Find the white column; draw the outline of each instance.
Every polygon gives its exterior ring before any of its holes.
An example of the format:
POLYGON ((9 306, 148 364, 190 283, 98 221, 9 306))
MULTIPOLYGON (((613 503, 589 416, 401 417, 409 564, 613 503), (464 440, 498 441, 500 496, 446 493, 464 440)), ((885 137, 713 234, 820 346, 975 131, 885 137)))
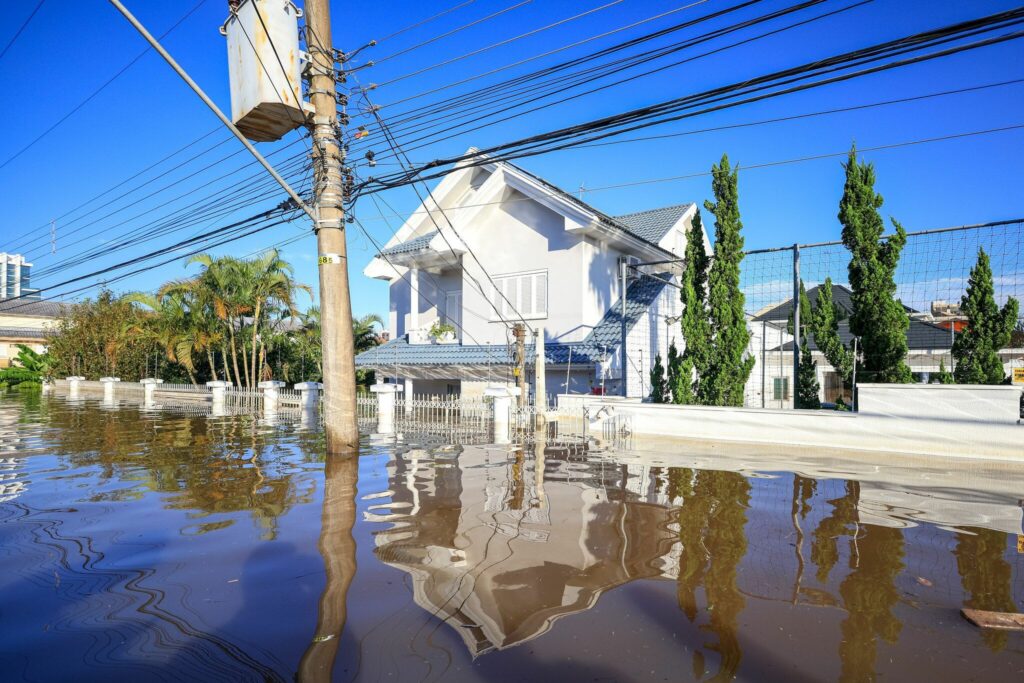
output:
POLYGON ((495 386, 486 388, 483 395, 493 397, 492 409, 493 427, 493 441, 497 444, 508 444, 511 440, 511 424, 510 415, 514 399, 520 395, 519 387, 495 386))
POLYGON ((316 382, 302 382, 294 385, 294 389, 300 392, 301 396, 300 404, 303 411, 315 411, 318 407, 320 398, 319 393, 322 387, 322 383, 316 382))
POLYGON ((412 405, 412 401, 414 394, 414 385, 413 380, 406 378, 404 381, 405 413, 409 416, 412 412, 413 407, 412 405))
POLYGON ((279 390, 287 384, 283 381, 273 380, 258 382, 258 388, 262 390, 263 396, 263 408, 264 412, 276 412, 279 404, 279 390))
POLYGON ((110 403, 114 401, 115 387, 116 383, 121 382, 120 378, 114 377, 103 377, 99 379, 103 383, 104 393, 104 403, 110 403))
POLYGON ((155 390, 159 384, 163 383, 163 379, 151 378, 145 378, 140 381, 144 389, 144 404, 151 405, 155 403, 155 390))
POLYGON ((409 271, 410 293, 410 307, 409 328, 406 332, 414 332, 419 330, 419 285, 418 268, 413 267, 409 271))
POLYGON ((377 415, 378 419, 377 434, 393 434, 395 430, 395 412, 396 394, 403 389, 401 385, 391 383, 387 384, 382 383, 371 386, 370 391, 376 394, 377 398, 377 415))
POLYGON ((65 379, 68 381, 69 397, 77 397, 79 393, 80 382, 85 380, 83 376, 70 376, 65 379))
POLYGON ((212 414, 216 416, 220 416, 224 414, 225 410, 225 406, 226 388, 232 386, 231 382, 220 380, 206 382, 206 386, 210 388, 212 401, 211 405, 212 409, 212 414))

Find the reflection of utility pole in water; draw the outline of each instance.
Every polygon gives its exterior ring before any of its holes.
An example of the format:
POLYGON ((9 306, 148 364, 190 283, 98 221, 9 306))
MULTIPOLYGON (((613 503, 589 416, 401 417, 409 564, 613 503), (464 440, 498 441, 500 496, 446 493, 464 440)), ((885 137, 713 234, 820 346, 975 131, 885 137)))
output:
POLYGON ((326 461, 321 532, 318 547, 324 561, 326 573, 325 587, 320 599, 316 629, 311 643, 300 661, 297 680, 301 682, 330 681, 347 617, 347 593, 356 569, 356 545, 352 533, 356 512, 355 498, 358 480, 358 456, 354 454, 349 456, 329 456, 326 461))

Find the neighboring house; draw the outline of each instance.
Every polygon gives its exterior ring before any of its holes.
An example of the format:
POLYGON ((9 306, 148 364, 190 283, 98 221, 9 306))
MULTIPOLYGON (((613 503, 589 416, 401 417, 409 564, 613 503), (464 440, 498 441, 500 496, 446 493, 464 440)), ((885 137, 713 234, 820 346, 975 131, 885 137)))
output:
MULTIPOLYGON (((750 351, 758 360, 745 387, 747 406, 793 407, 793 336, 785 330, 793 310, 792 298, 766 307, 756 314, 749 325, 752 336, 750 351)), ((929 314, 904 306, 910 320, 907 336, 908 353, 905 360, 919 382, 928 382, 931 374, 939 371, 941 360, 949 371, 953 370, 952 346, 954 334, 962 328, 962 321, 934 319, 929 314)), ((821 401, 832 402, 842 395, 847 402, 851 401, 850 390, 844 390, 839 376, 818 349, 811 334, 807 339, 816 365, 821 401)), ((848 325, 853 308, 851 291, 847 286, 832 284, 832 294, 841 316, 838 326, 839 337, 848 348, 852 348, 853 336, 848 325)), ((1022 349, 1001 349, 1000 354, 1007 372, 1014 360, 1022 355, 1022 349)), ((812 307, 816 306, 821 284, 806 291, 812 307)), ((868 377, 860 376, 857 383, 873 381, 868 377)))
MULTIPOLYGON (((511 163, 497 162, 455 169, 433 190, 431 200, 414 211, 363 273, 390 283, 389 342, 357 356, 357 367, 377 369, 380 376, 406 383, 406 392, 419 394, 480 393, 489 382, 511 382, 511 325, 523 321, 531 330, 544 329, 547 394, 589 392, 603 385, 608 393, 621 393, 624 381, 630 396, 644 396, 649 390, 649 371, 654 354, 665 355, 672 326, 664 321, 679 315, 679 291, 667 284, 679 269, 675 263, 659 267, 657 277, 632 278, 627 289, 628 366, 624 374, 620 366, 621 312, 620 262, 667 261, 682 256, 696 205, 683 204, 612 217, 511 163), (437 320, 452 324, 458 330, 452 343, 433 343, 427 332, 437 320)), ((532 367, 533 338, 529 338, 527 356, 532 367)))
POLYGON ((39 352, 45 351, 48 329, 54 326, 61 313, 62 303, 58 302, 18 299, 0 299, 0 368, 7 367, 18 352, 17 344, 24 344, 39 352))

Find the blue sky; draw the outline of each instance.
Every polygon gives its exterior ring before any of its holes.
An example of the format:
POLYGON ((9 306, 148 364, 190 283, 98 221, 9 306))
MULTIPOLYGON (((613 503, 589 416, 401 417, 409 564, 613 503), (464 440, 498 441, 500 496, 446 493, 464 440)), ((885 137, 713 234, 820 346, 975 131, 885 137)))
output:
MULTIPOLYGON (((155 197, 140 200, 146 193, 204 166, 199 160, 84 218, 81 214, 118 196, 118 191, 57 223, 58 253, 50 254, 48 222, 218 126, 216 119, 155 53, 149 52, 67 120, 0 170, 5 209, 0 219, 0 250, 31 239, 27 253, 39 272, 55 263, 61 268, 33 284, 44 286, 112 264, 276 204, 283 196, 277 191, 259 195, 263 203, 144 244, 86 260, 76 257, 85 250, 101 247, 119 234, 188 204, 199 193, 237 184, 256 169, 216 178, 250 162, 243 152, 155 197)), ((567 189, 592 188, 706 172, 724 151, 741 167, 844 151, 852 141, 865 148, 1024 123, 1024 83, 970 93, 829 116, 630 144, 574 150, 523 160, 524 167, 567 189)), ((1013 7, 1014 2, 877 0, 849 12, 467 135, 456 135, 409 154, 416 162, 451 155, 699 91, 895 37, 1013 7)), ((143 41, 109 3, 48 0, 0 63, 0 82, 8 96, 0 165, 43 132, 146 48, 143 41)), ((911 230, 1015 218, 1024 214, 1021 155, 1024 129, 866 154, 876 165, 886 215, 896 216, 911 230)), ((642 134, 682 132, 1024 78, 1019 41, 652 129, 642 134)), ((839 157, 740 172, 740 199, 748 248, 838 239, 837 206, 843 185, 839 157)), ((382 88, 370 95, 377 104, 384 104, 688 4, 680 0, 625 0, 578 20, 382 88)), ((361 81, 379 83, 603 5, 607 1, 534 0, 493 19, 358 73, 361 81)), ((164 40, 166 47, 225 111, 230 108, 225 40, 217 31, 227 14, 223 0, 207 0, 164 40)), ((456 4, 386 0, 368 3, 334 3, 334 45, 350 50, 456 4)), ((606 213, 617 214, 710 197, 710 180, 702 176, 587 193, 584 198, 606 213)), ((441 18, 387 40, 363 55, 381 58, 512 5, 514 0, 477 0, 441 18)), ((489 83, 566 59, 734 3, 710 0, 675 14, 477 82, 489 83)), ((354 313, 386 312, 386 285, 366 279, 360 271, 374 252, 354 227, 349 234, 354 313)), ((162 33, 198 2, 125 1, 154 34, 162 33)), ((242 240, 218 251, 241 256, 309 230, 298 221, 242 240)), ((284 248, 301 281, 316 284, 315 241, 310 235, 284 248)), ((115 284, 116 290, 147 289, 187 272, 178 260, 115 284)), ((382 221, 372 202, 363 199, 356 213, 378 241, 386 241, 402 220, 382 221)), ((5 44, 36 3, 26 0, 5 12, 0 44, 5 44)), ((415 194, 405 188, 387 192, 386 200, 400 215, 416 208, 415 194)), ((242 147, 230 140, 201 158, 211 162, 242 147)), ((768 0, 737 15, 747 17, 790 4, 768 0)), ((279 143, 259 145, 265 154, 290 143, 292 152, 301 147, 294 132, 279 143)), ((854 0, 830 0, 806 16, 852 4, 854 0)), ((152 179, 187 154, 123 186, 152 179)), ((199 151, 224 137, 220 130, 192 149, 199 151)))

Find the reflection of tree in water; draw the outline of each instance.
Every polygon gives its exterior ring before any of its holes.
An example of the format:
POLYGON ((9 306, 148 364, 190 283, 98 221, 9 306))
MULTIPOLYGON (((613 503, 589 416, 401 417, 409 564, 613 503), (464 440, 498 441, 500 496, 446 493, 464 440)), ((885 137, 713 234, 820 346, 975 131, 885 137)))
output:
POLYGON ((811 510, 810 501, 816 492, 817 486, 816 480, 798 475, 794 473, 793 488, 794 513, 798 512, 801 519, 805 519, 811 510), (799 501, 799 507, 796 506, 799 501))
POLYGON ((842 497, 828 501, 832 509, 830 515, 821 519, 813 534, 811 546, 811 558, 817 569, 816 577, 820 583, 826 583, 832 570, 839 559, 838 537, 854 535, 859 497, 859 482, 847 481, 845 485, 845 493, 842 497))
POLYGON ((842 670, 840 681, 859 681, 874 680, 877 641, 880 637, 889 643, 896 643, 903 624, 891 611, 900 598, 895 582, 903 568, 904 542, 902 529, 887 527, 864 525, 851 551, 851 571, 840 585, 839 591, 848 614, 841 626, 842 639, 839 646, 842 670))
MULTIPOLYGON (((747 549, 745 529, 751 487, 746 478, 735 472, 674 469, 669 471, 669 493, 683 499, 679 515, 681 551, 677 593, 680 607, 691 623, 697 616, 697 589, 703 585, 707 605, 708 623, 701 625, 701 629, 713 633, 718 641, 704 645, 706 649, 719 654, 719 669, 712 680, 732 680, 739 667, 742 655, 737 632, 737 620, 746 603, 736 584, 737 569, 747 549)), ((696 647, 694 657, 694 672, 699 679, 704 673, 704 653, 696 647)))
MULTIPOLYGON (((964 602, 965 607, 1000 612, 1016 612, 1017 608, 1012 593, 1012 568, 1005 558, 1007 540, 1003 532, 980 528, 957 533, 957 543, 954 551, 963 589, 968 595, 964 602)), ((980 629, 981 637, 988 647, 994 651, 1000 651, 1006 646, 1008 637, 1007 632, 988 629, 980 629)))
MULTIPOLYGON (((273 434, 265 432, 254 420, 243 418, 213 421, 203 417, 184 417, 161 414, 157 421, 131 409, 100 411, 89 405, 85 410, 53 410, 50 419, 51 430, 47 433, 57 451, 78 468, 96 465, 101 483, 111 479, 136 483, 136 487, 94 495, 95 499, 123 500, 141 497, 140 487, 169 495, 167 507, 199 511, 207 515, 248 511, 270 540, 276 535, 276 519, 293 505, 308 499, 308 494, 297 492, 292 478, 274 451, 273 434)), ((198 533, 222 527, 215 524, 199 526, 198 533)))

